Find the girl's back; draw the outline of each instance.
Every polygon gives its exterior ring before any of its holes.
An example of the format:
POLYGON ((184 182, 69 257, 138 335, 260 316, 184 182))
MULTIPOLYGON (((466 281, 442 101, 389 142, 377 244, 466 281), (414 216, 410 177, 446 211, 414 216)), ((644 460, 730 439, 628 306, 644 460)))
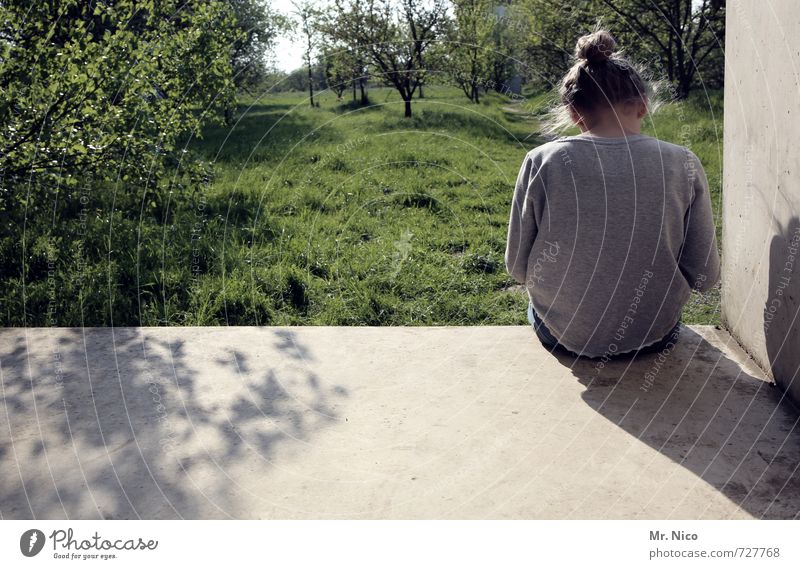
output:
POLYGON ((716 282, 719 270, 706 177, 698 159, 688 149, 639 134, 616 138, 605 138, 582 135, 555 140, 528 153, 518 179, 508 238, 507 261, 510 273, 525 284, 534 308, 562 345, 579 354, 601 356, 633 350, 662 339, 675 325, 693 286, 697 289, 716 282))

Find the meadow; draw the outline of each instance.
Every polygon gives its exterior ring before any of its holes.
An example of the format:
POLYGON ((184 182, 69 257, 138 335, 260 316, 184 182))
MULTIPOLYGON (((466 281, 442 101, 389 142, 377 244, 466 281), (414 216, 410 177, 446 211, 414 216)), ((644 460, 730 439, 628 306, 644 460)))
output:
MULTIPOLYGON (((414 117, 404 119, 402 102, 392 89, 371 89, 370 106, 362 107, 328 93, 317 94, 318 107, 311 108, 304 93, 269 94, 240 100, 233 125, 206 128, 201 140, 190 140, 189 147, 212 164, 212 174, 202 182, 187 182, 137 196, 87 190, 88 213, 69 226, 55 221, 40 231, 32 224, 26 233, 29 268, 23 281, 10 275, 2 285, 4 325, 499 325, 525 324, 526 297, 505 271, 503 257, 511 194, 519 166, 526 152, 545 140, 536 132, 550 96, 539 94, 511 97, 491 92, 476 106, 454 88, 432 86, 413 104, 414 117), (62 239, 72 239, 76 245, 56 255, 52 247, 62 239)), ((706 168, 719 220, 722 143, 722 94, 696 93, 688 101, 666 104, 648 123, 645 132, 692 148, 706 168)), ((718 323, 718 292, 693 297, 683 315, 687 323, 718 323)), ((4 243, 3 258, 14 254, 14 243, 4 243)))

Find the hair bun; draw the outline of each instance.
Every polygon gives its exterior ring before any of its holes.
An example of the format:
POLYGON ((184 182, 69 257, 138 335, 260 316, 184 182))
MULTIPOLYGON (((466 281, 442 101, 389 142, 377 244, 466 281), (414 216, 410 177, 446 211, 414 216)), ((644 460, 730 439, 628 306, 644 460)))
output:
POLYGON ((575 55, 578 60, 585 60, 591 63, 596 63, 606 61, 615 53, 617 45, 616 41, 608 31, 602 29, 579 38, 576 45, 575 55))

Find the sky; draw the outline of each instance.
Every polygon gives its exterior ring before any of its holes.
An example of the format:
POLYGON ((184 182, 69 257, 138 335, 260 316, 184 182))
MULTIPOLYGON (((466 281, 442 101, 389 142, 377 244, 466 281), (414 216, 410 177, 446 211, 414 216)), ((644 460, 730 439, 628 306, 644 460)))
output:
MULTIPOLYGON (((275 65, 279 70, 286 71, 291 71, 300 67, 303 65, 303 52, 302 45, 295 36, 294 38, 288 33, 278 39, 274 51, 275 65)), ((291 0, 273 0, 269 3, 274 9, 286 15, 290 15, 294 9, 291 0)), ((320 5, 324 5, 325 1, 319 1, 314 3, 320 5)))

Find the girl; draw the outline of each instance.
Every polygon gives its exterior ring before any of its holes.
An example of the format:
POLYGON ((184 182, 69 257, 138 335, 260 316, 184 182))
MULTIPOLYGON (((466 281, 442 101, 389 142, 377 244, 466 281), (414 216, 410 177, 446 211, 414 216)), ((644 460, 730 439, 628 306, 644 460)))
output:
POLYGON ((680 313, 692 290, 708 291, 719 279, 719 263, 707 179, 699 159, 688 149, 641 134, 641 124, 650 104, 650 89, 634 66, 616 51, 616 42, 606 30, 599 30, 577 40, 576 62, 563 79, 560 89, 561 111, 580 129, 581 134, 556 139, 527 153, 516 183, 510 219, 505 257, 508 272, 526 287, 529 297, 528 317, 543 344, 587 357, 605 357, 668 346, 678 337, 680 313))

